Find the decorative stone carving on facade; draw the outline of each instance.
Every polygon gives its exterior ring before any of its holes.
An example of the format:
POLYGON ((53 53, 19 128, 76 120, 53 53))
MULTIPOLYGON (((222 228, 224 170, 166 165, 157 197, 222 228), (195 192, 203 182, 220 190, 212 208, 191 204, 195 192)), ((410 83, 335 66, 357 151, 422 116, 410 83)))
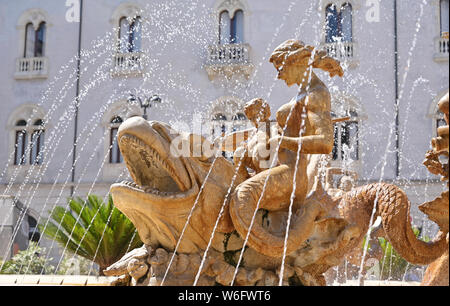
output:
POLYGON ((115 9, 111 18, 110 21, 113 25, 115 29, 119 27, 119 22, 122 17, 130 18, 131 19, 138 16, 142 15, 143 11, 143 10, 138 4, 127 2, 121 4, 115 9))
POLYGON ((18 21, 17 28, 21 30, 25 30, 26 25, 30 23, 32 23, 33 26, 35 30, 37 30, 42 22, 46 22, 46 26, 50 26, 49 20, 48 16, 46 12, 40 9, 30 9, 26 11, 20 16, 20 17, 18 21))
POLYGON ((360 9, 361 7, 361 1, 363 0, 320 0, 319 3, 318 8, 321 12, 325 12, 326 7, 331 4, 335 4, 337 7, 341 7, 345 4, 347 3, 351 5, 353 9, 360 9))
POLYGON ((228 11, 230 18, 233 18, 236 11, 240 10, 244 11, 244 14, 247 10, 247 5, 241 0, 227 0, 223 1, 220 1, 216 4, 214 8, 218 16, 222 11, 228 11))

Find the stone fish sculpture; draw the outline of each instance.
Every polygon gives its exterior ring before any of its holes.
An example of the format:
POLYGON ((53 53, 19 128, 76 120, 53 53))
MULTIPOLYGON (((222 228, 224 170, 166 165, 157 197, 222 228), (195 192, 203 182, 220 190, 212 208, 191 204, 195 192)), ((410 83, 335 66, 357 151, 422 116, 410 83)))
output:
MULTIPOLYGON (((137 285, 160 285, 164 279, 164 285, 192 285, 200 268, 198 285, 231 285, 244 240, 250 230, 249 238, 234 285, 278 285, 290 198, 295 183, 295 195, 283 279, 284 285, 326 285, 323 275, 329 268, 340 264, 345 256, 360 245, 368 229, 373 208, 376 204, 376 216, 381 216, 384 234, 400 255, 412 263, 427 264, 437 259, 446 249, 446 233, 441 232, 433 243, 426 243, 416 239, 409 222, 409 202, 404 192, 396 186, 388 184, 372 184, 331 196, 323 188, 318 176, 320 156, 331 153, 333 142, 333 130, 330 112, 330 96, 326 87, 314 73, 310 67, 326 70, 331 76, 344 75, 339 63, 321 51, 315 52, 314 48, 296 40, 288 40, 275 49, 271 59, 281 78, 289 86, 297 83, 301 88, 297 98, 279 109, 276 116, 279 129, 286 132, 272 137, 269 142, 280 143, 275 168, 259 169, 252 175, 245 171, 236 171, 236 165, 222 157, 214 158, 205 154, 194 154, 212 146, 204 137, 183 132, 175 133, 169 125, 136 117, 128 119, 119 127, 118 142, 126 164, 134 182, 125 182, 112 185, 111 190, 115 205, 133 221, 145 246, 131 252, 104 271, 105 275, 118 277, 114 284, 137 285), (177 156, 171 153, 171 144, 175 139, 190 150, 189 155, 177 156), (205 262, 201 266, 201 259, 207 247, 210 237, 214 237, 205 262), (259 202, 260 203, 252 229, 248 228, 259 202), (169 262, 179 241, 178 249, 168 271, 169 262), (218 218, 217 229, 213 231, 218 218)), ((254 161, 258 163, 258 155, 244 156, 254 161)))

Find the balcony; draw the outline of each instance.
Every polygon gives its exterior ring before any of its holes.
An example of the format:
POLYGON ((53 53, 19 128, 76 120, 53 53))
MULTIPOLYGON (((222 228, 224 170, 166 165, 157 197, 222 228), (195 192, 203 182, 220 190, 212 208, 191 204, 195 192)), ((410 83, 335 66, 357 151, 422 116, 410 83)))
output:
POLYGON ((113 76, 130 75, 140 75, 144 72, 143 58, 143 54, 139 52, 131 52, 127 53, 115 53, 113 60, 113 67, 112 72, 113 76))
POLYGON ((440 37, 435 38, 435 49, 434 60, 438 62, 444 61, 448 61, 449 57, 449 41, 448 32, 447 35, 444 35, 440 37))
POLYGON ((247 44, 224 44, 222 45, 210 45, 208 49, 208 56, 205 67, 210 80, 214 79, 219 75, 224 75, 228 80, 234 75, 239 74, 244 75, 246 79, 249 79, 254 67, 250 61, 249 52, 250 54, 250 46, 247 44))
POLYGON ((15 79, 27 79, 44 78, 48 78, 48 59, 45 57, 33 57, 31 58, 18 58, 16 61, 16 70, 14 75, 15 79))
POLYGON ((324 43, 323 46, 328 55, 338 60, 343 63, 347 63, 351 67, 356 66, 358 62, 357 57, 357 44, 354 42, 334 42, 332 43, 324 43))

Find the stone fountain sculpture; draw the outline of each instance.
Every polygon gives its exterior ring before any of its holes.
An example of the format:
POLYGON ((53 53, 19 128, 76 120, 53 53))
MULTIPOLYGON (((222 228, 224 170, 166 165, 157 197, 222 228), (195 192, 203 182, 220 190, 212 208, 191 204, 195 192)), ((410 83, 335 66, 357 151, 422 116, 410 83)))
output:
MULTIPOLYGON (((449 286, 449 200, 449 192, 448 190, 432 201, 423 204, 418 208, 440 227, 441 231, 447 234, 446 238, 447 244, 445 252, 437 260, 430 264, 426 271, 422 285, 435 286, 449 286)), ((449 152, 449 92, 438 103, 439 110, 443 113, 447 125, 438 128, 438 136, 432 139, 432 149, 426 153, 426 157, 424 164, 431 173, 440 176, 443 181, 447 181, 447 188, 449 177, 449 166, 448 162, 449 152), (447 163, 443 165, 438 156, 447 156, 447 163)))
POLYGON ((441 256, 447 247, 446 235, 442 233, 431 243, 422 242, 415 237, 409 222, 409 202, 404 192, 394 185, 384 184, 371 184, 340 193, 328 194, 318 178, 320 159, 323 154, 329 154, 333 146, 333 123, 330 113, 331 107, 329 90, 311 69, 316 68, 329 72, 331 76, 343 76, 343 71, 338 61, 297 40, 288 40, 275 49, 270 60, 278 71, 278 78, 284 80, 288 86, 296 84, 300 87, 297 97, 280 108, 276 114, 278 128, 274 131, 261 129, 261 124, 267 121, 270 111, 269 105, 260 99, 251 100, 244 110, 256 129, 240 133, 247 142, 221 146, 221 150, 236 150, 233 163, 222 157, 211 156, 213 144, 201 136, 172 130, 169 125, 136 117, 128 119, 119 127, 118 142, 133 181, 111 185, 111 191, 115 205, 133 221, 144 244, 143 248, 135 249, 104 271, 105 275, 117 277, 115 284, 138 285, 192 285, 196 279, 196 285, 230 285, 234 279, 234 285, 278 285, 284 250, 286 254, 282 283, 286 285, 326 285, 323 275, 329 268, 340 264, 345 256, 360 245, 368 229, 372 212, 375 205, 376 216, 381 216, 384 234, 401 256, 413 263, 427 265, 441 256), (292 213, 287 244, 284 243, 289 207, 292 213), (262 148, 271 150, 270 157, 259 155, 262 148), (243 259, 234 278, 237 263, 243 249, 243 259), (269 140, 262 143, 257 141, 263 133, 269 140), (206 251, 206 260, 201 262, 206 251))

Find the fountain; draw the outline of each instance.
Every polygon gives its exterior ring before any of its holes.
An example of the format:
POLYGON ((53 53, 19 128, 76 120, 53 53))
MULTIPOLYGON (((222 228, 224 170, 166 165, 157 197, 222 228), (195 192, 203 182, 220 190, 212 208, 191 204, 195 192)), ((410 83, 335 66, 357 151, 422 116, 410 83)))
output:
MULTIPOLYGON (((395 136, 399 138, 397 167, 411 167, 420 172, 403 153, 410 130, 396 131, 387 106, 368 110, 382 125, 389 122, 385 135, 376 129, 377 124, 358 130, 362 148, 366 145, 365 139, 385 137, 386 149, 374 148, 358 152, 353 143, 343 143, 338 153, 341 168, 330 161, 335 138, 343 139, 332 127, 339 124, 349 126, 353 119, 348 110, 341 111, 335 93, 343 88, 348 95, 364 96, 367 91, 357 89, 367 85, 377 101, 388 100, 382 87, 363 73, 353 70, 359 49, 356 43, 328 43, 319 47, 321 13, 314 17, 315 1, 304 5, 297 1, 289 1, 278 28, 274 23, 266 43, 252 45, 252 61, 248 62, 248 49, 233 46, 209 48, 206 60, 197 54, 215 39, 206 29, 215 27, 200 1, 172 2, 161 1, 146 5, 143 11, 125 5, 131 13, 153 18, 142 18, 140 34, 151 42, 148 47, 143 44, 139 54, 118 54, 114 43, 118 29, 90 42, 89 47, 63 65, 41 98, 37 110, 27 115, 28 126, 40 115, 44 123, 54 122, 45 135, 46 146, 39 154, 44 164, 31 165, 26 171, 19 167, 1 169, 0 178, 6 182, 0 200, 5 203, 14 202, 10 194, 25 201, 16 205, 19 211, 4 253, 12 248, 37 198, 43 193, 45 199, 36 218, 39 224, 67 194, 84 196, 102 189, 103 202, 111 193, 116 207, 132 220, 144 245, 133 250, 128 246, 126 255, 103 271, 112 285, 153 286, 204 286, 219 285, 274 286, 301 285, 316 286, 333 285, 337 278, 349 281, 357 277, 360 285, 364 284, 367 270, 374 264, 392 262, 393 252, 383 254, 379 238, 383 237, 394 247, 396 254, 409 262, 403 276, 404 285, 409 266, 428 265, 421 285, 448 285, 448 190, 432 201, 427 200, 419 207, 427 220, 436 223, 440 231, 430 243, 419 240, 412 228, 410 212, 412 207, 398 180, 383 182, 391 179, 387 166, 395 136), (193 112, 204 111, 203 101, 213 101, 226 92, 250 101, 233 110, 245 115, 250 128, 213 138, 206 138, 205 131, 181 127, 177 124, 193 112), (89 100, 101 101, 97 110, 82 119, 83 127, 67 150, 63 146, 78 108, 89 100), (98 134, 103 118, 119 99, 128 103, 120 117, 129 119, 117 126, 117 137, 111 136, 108 129, 98 134), (110 151, 118 143, 126 167, 102 181, 110 151), (363 174, 353 168, 352 159, 357 154, 363 155, 373 149, 380 162, 363 174), (221 57, 221 52, 234 54, 239 67, 223 68, 226 85, 219 83, 220 67, 214 66, 213 56, 221 57), (131 92, 148 96, 159 94, 154 102, 163 101, 154 111, 141 117, 137 99, 131 92), (188 78, 189 67, 197 69, 205 63, 209 86, 204 86, 205 73, 197 80, 188 78), (290 94, 284 84, 299 90, 292 100, 280 107, 276 99, 290 94), (298 6, 303 8, 301 22, 284 34, 298 6), (269 62, 275 67, 279 81, 263 79, 269 74, 262 66, 269 62), (185 56, 193 45, 194 56, 167 61, 173 48, 185 56), (74 100, 65 101, 81 77, 84 83, 74 100), (186 101, 190 101, 188 112, 178 109, 177 101, 186 101), (294 38, 274 47, 282 34, 294 38), (356 187, 358 176, 372 180, 356 187), (332 275, 337 269, 345 269, 345 277, 332 275), (111 137, 110 147, 101 153, 102 146, 111 137), (308 45, 298 40, 301 35, 316 47, 308 45), (142 74, 140 79, 129 73, 133 69, 142 74), (350 276, 347 268, 351 263, 356 273, 350 276), (78 60, 83 70, 71 70, 78 60), (241 71, 244 78, 232 77, 236 71, 241 71), (50 109, 41 115, 40 106, 50 109), (90 96, 95 91, 106 95, 90 96), (270 120, 271 114, 275 114, 276 122, 270 120)), ((411 105, 415 94, 420 90, 434 96, 426 75, 415 79, 410 90, 406 86, 410 71, 414 69, 413 52, 420 43, 418 35, 427 8, 425 0, 420 3, 419 16, 396 98, 396 104, 408 92, 404 122, 412 122, 411 105)), ((427 152, 424 164, 431 174, 448 182, 448 93, 439 104, 447 125, 438 129, 438 136, 431 140, 432 150, 427 152)), ((62 260, 71 251, 67 244, 57 251, 55 241, 51 241, 50 252, 39 255, 46 264, 58 253, 55 271, 63 265, 62 260)), ((12 212, 0 216, 0 234, 4 234, 4 224, 12 212)), ((20 265, 20 273, 30 272, 30 262, 20 265)), ((38 284, 47 284, 42 271, 36 278, 38 284)), ((102 240, 112 215, 106 217, 102 240)), ((14 282, 26 282, 27 276, 20 275, 14 282)), ((13 151, 8 157, 7 166, 15 159, 13 151)), ((23 155, 28 157, 33 149, 29 145, 23 155)), ((97 257, 101 245, 92 245, 97 257)), ((227 6, 241 1, 223 1, 227 6)), ((94 261, 87 274, 94 273, 94 261)), ((77 235, 74 228, 67 236, 77 235)), ((428 176, 426 190, 433 176, 428 176)))
MULTIPOLYGON (((447 244, 446 249, 440 257, 430 264, 426 271, 422 284, 424 285, 447 286, 449 285, 449 208, 449 191, 447 190, 434 200, 423 204, 419 208, 432 220, 438 224, 442 232, 446 237, 447 244)), ((447 125, 443 126, 438 129, 438 137, 432 139, 432 150, 427 152, 424 164, 431 173, 440 176, 442 180, 447 181, 448 187, 449 171, 449 164, 444 164, 439 160, 439 156, 449 156, 449 94, 447 93, 439 102, 438 107, 445 115, 445 121, 447 125)))
MULTIPOLYGON (((270 130, 259 128, 259 123, 267 120, 270 110, 264 101, 256 99, 247 103, 245 111, 256 128, 225 137, 237 154, 233 163, 220 156, 210 154, 213 144, 199 135, 174 131, 169 125, 136 117, 123 122, 119 130, 118 141, 126 163, 134 182, 124 182, 112 185, 111 192, 117 207, 133 221, 144 243, 144 247, 132 251, 103 272, 107 275, 117 277, 114 284, 155 285, 281 285, 326 285, 323 273, 342 262, 343 258, 360 245, 375 217, 381 217, 382 235, 388 239, 398 253, 410 263, 426 265, 436 260, 429 269, 425 283, 434 281, 433 275, 448 271, 448 190, 438 200, 422 205, 421 209, 440 226, 441 231, 433 242, 427 243, 417 239, 411 227, 409 214, 410 204, 405 193, 397 186, 381 182, 350 189, 344 185, 341 192, 324 189, 320 178, 319 162, 323 154, 331 153, 333 135, 329 93, 325 85, 311 69, 318 68, 329 72, 330 76, 343 75, 339 62, 320 51, 297 40, 288 40, 275 49, 270 60, 278 71, 278 78, 284 80, 288 86, 298 83, 300 90, 296 97, 277 111, 277 134, 272 136, 270 130), (269 147, 270 156, 261 154, 269 147), (247 173, 247 168, 253 168, 252 174, 247 173), (437 204, 440 214, 435 215, 437 204)), ((439 154, 448 154, 448 126, 439 129, 440 136, 433 140, 434 151, 428 153, 426 165, 430 171, 448 176, 448 166, 442 166, 437 158, 439 154)))

